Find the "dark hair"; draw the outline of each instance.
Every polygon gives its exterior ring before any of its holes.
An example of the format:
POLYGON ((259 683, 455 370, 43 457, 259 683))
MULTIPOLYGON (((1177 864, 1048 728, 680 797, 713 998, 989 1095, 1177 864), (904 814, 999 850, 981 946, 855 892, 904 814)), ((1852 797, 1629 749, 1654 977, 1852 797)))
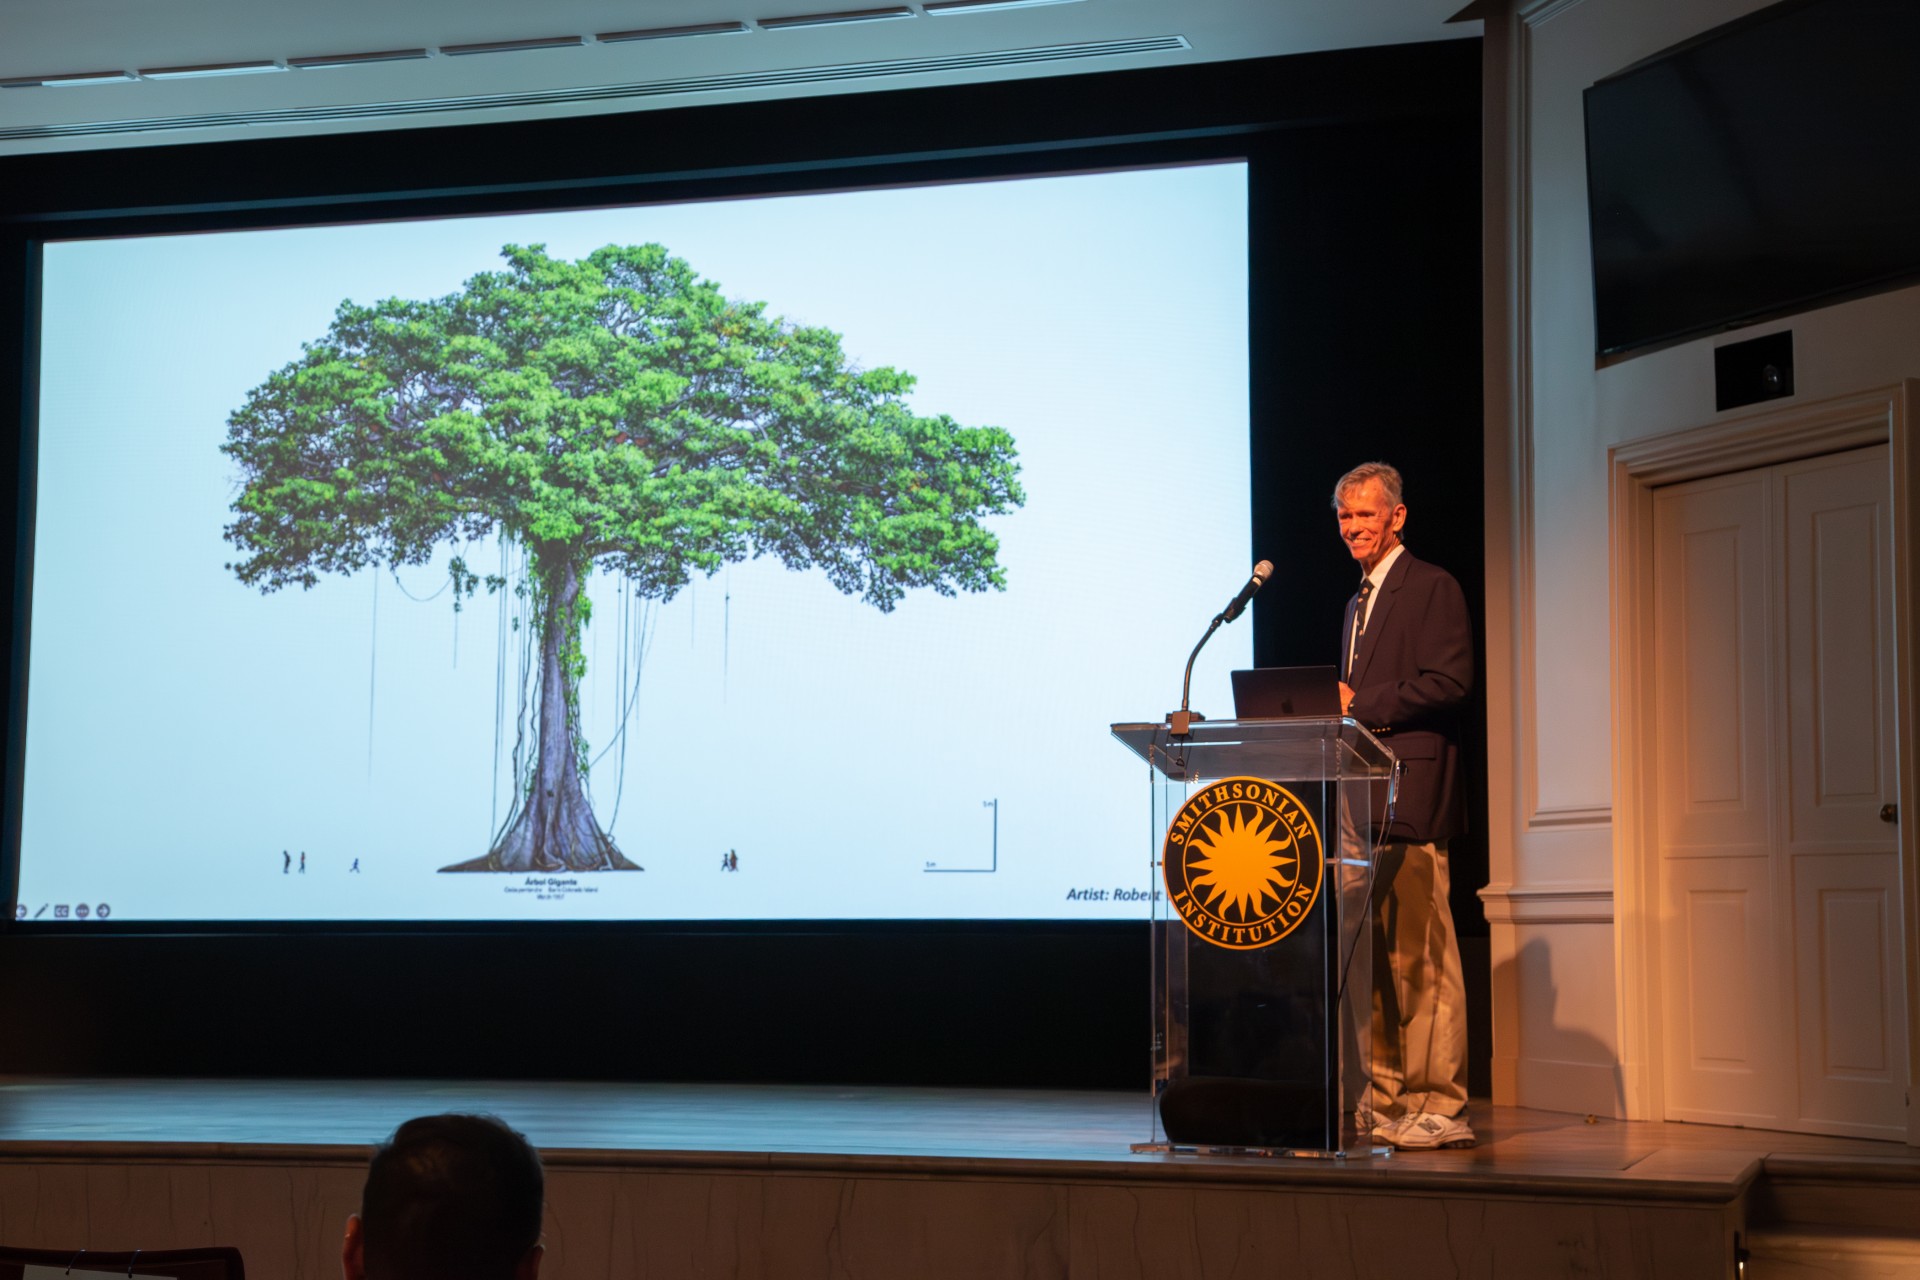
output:
POLYGON ((492 1115, 448 1114, 415 1118, 402 1124, 372 1157, 363 1193, 361 1215, 367 1280, 511 1280, 518 1263, 540 1240, 545 1180, 539 1158, 523 1136, 492 1115))

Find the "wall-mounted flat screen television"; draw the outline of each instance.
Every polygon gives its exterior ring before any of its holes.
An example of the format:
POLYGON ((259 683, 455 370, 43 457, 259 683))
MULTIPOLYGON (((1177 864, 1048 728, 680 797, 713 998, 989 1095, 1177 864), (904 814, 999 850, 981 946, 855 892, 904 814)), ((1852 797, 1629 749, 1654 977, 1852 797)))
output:
POLYGON ((1912 73, 1920 47, 1920 7, 1909 0, 1786 0, 1603 79, 1585 92, 1585 114, 1597 354, 1605 357, 1690 337, 1920 280, 1920 81, 1912 73))

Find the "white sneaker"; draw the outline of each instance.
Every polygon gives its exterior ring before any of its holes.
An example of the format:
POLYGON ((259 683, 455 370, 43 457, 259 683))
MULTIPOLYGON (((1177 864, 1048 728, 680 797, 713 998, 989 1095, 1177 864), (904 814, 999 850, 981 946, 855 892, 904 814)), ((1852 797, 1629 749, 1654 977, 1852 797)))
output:
POLYGON ((1424 1150, 1470 1148, 1476 1146, 1477 1140, 1465 1116, 1444 1116, 1427 1112, 1419 1112, 1403 1117, 1380 1135, 1395 1148, 1401 1150, 1424 1150))
POLYGON ((1407 1116, 1389 1117, 1383 1113, 1362 1109, 1355 1116, 1357 1134, 1364 1135, 1378 1142, 1387 1142, 1391 1132, 1406 1121, 1407 1116))

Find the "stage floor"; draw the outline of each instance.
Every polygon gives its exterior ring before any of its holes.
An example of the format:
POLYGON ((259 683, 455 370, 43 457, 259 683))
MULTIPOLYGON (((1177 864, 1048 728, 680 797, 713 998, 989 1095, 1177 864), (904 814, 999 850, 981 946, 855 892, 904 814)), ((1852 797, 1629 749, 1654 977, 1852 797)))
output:
POLYGON ((1442 1274, 1490 1280, 1630 1276, 1638 1280, 1734 1280, 1738 1257, 1796 1267, 1855 1239, 1878 1260, 1920 1216, 1920 1152, 1897 1144, 1678 1124, 1622 1122, 1482 1105, 1474 1111, 1478 1148, 1349 1160, 1133 1155, 1128 1146, 1149 1136, 1145 1095, 945 1089, 477 1082, 49 1079, 0 1077, 0 1243, 36 1248, 153 1249, 224 1243, 241 1249, 250 1275, 308 1280, 337 1275, 341 1224, 357 1208, 370 1146, 409 1116, 450 1110, 491 1111, 523 1131, 541 1149, 548 1169, 544 1280, 735 1277, 739 1280, 1192 1280, 1292 1274, 1359 1280, 1442 1274))
POLYGON ((1477 1148, 1344 1161, 1132 1154, 1128 1144, 1149 1138, 1149 1110, 1145 1095, 1096 1092, 614 1083, 51 1079, 0 1077, 0 1158, 149 1155, 285 1159, 296 1151, 333 1161, 360 1155, 408 1117, 440 1111, 483 1111, 498 1115, 526 1134, 551 1162, 770 1167, 826 1169, 964 1167, 1001 1176, 1168 1177, 1445 1182, 1460 1179, 1545 1193, 1723 1194, 1753 1176, 1761 1162, 1864 1164, 1920 1174, 1920 1149, 1884 1142, 1674 1123, 1617 1121, 1478 1103, 1473 1111, 1477 1148))

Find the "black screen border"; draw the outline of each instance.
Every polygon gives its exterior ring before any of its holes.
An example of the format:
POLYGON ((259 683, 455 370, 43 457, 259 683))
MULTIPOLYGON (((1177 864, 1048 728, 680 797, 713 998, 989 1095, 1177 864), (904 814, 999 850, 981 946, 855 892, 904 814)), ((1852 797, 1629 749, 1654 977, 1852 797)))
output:
MULTIPOLYGON (((44 239, 296 225, 908 184, 1245 158, 1249 162, 1254 549, 1329 537, 1320 477, 1344 469, 1354 444, 1334 383, 1393 367, 1394 388, 1364 412, 1376 451, 1427 466, 1427 540, 1479 598, 1478 41, 1466 40, 1233 63, 555 120, 0 158, 0 345, 0 445, 0 491, 17 492, 15 520, 0 519, 0 566, 14 600, 1 887, 15 896, 29 569, 18 561, 30 529, 38 246, 44 239), (1345 263, 1344 275, 1296 258, 1301 240, 1345 263), (1392 281, 1404 294, 1384 316, 1365 292, 1392 281), (1338 340, 1351 352, 1330 366, 1318 344, 1338 340), (1305 433, 1280 450, 1276 428, 1305 433), (610 157, 647 154, 645 170, 610 157)), ((724 1079, 1113 1086, 1145 1080, 1146 929, 1130 921, 440 922, 112 923, 32 928, 0 920, 0 1020, 14 1029, 0 1071, 724 1079), (343 993, 359 1003, 359 1024, 427 1019, 370 1051, 324 1012, 343 993), (513 1052, 500 1024, 509 1009, 538 1019, 549 1045, 539 1054, 513 1052), (456 976, 500 967, 506 950, 516 974, 478 992, 456 976), (612 986, 626 999, 612 1028, 602 996, 612 986), (196 1035, 208 1025, 246 1025, 245 1037, 196 1035), (615 983, 615 969, 643 975, 633 990, 615 983)), ((1255 659, 1265 665, 1319 659, 1326 638, 1255 602, 1255 659)), ((1291 604, 1336 618, 1348 575, 1331 556, 1282 566, 1291 604)))
MULTIPOLYGON (((789 168, 769 173, 726 173, 716 178, 689 175, 532 192, 517 186, 482 192, 430 193, 398 205, 386 198, 371 205, 330 201, 192 210, 143 210, 129 214, 59 216, 36 225, 59 233, 38 235, 26 241, 30 277, 24 298, 29 315, 38 321, 43 249, 50 243, 113 237, 347 225, 527 213, 539 213, 948 185, 980 181, 1163 169, 1226 163, 1251 164, 1239 130, 1165 141, 1024 150, 1011 157, 973 156, 950 160, 919 158, 829 169, 834 183, 820 186, 818 171, 789 168), (551 198, 530 205, 535 194, 551 198)), ((809 935, 858 924, 883 925, 882 919, 727 920, 637 919, 590 921, 382 919, 378 920, 297 920, 263 917, 246 920, 10 920, 25 935, 77 932, 127 935, 460 932, 587 927, 638 928, 668 933, 753 930, 809 935)), ((33 363, 22 371, 28 398, 22 412, 14 565, 15 591, 4 810, 0 810, 0 880, 9 916, 18 896, 31 644, 38 429, 39 332, 37 322, 28 324, 33 363)), ((1027 917, 970 922, 987 925, 1075 925, 1071 917, 1027 917)), ((953 917, 903 918, 897 923, 918 927, 955 921, 953 917)))

